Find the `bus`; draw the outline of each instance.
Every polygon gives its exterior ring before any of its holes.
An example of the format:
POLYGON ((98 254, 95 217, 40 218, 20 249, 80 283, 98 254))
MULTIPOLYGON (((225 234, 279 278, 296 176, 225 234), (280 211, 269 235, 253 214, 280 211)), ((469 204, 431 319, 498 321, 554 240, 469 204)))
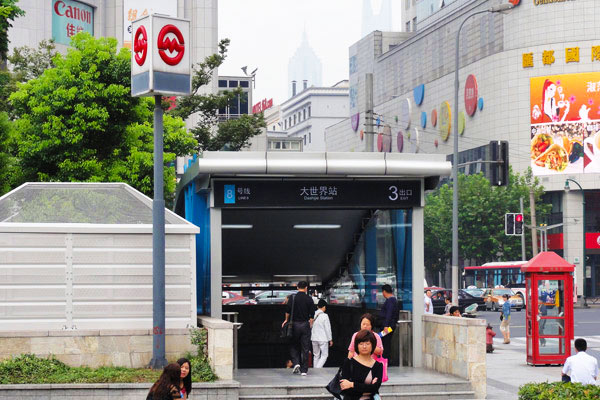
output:
POLYGON ((518 295, 522 297, 524 304, 526 299, 525 290, 525 275, 519 268, 528 261, 510 261, 506 262, 490 262, 486 263, 481 266, 470 266, 464 267, 463 280, 464 278, 464 287, 475 286, 482 289, 487 288, 503 287, 512 289, 518 295))

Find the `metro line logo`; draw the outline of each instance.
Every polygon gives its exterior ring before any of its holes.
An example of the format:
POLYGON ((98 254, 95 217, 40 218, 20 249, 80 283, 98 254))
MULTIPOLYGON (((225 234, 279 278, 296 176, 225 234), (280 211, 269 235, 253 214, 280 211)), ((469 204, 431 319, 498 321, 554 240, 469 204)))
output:
POLYGON ((183 57, 185 51, 185 47, 183 35, 177 27, 171 24, 166 25, 160 30, 157 41, 157 45, 161 59, 167 64, 173 66, 177 65, 183 57), (172 37, 167 37, 170 33, 172 37))
POLYGON ((148 48, 147 34, 145 28, 142 24, 136 31, 133 44, 133 48, 135 56, 135 60, 138 65, 142 67, 146 59, 148 48))
POLYGON ((520 0, 509 0, 509 3, 513 4, 514 7, 515 5, 515 7, 519 5, 520 4, 520 0))
POLYGON ((224 185, 224 204, 235 204, 236 202, 236 194, 235 185, 224 185))

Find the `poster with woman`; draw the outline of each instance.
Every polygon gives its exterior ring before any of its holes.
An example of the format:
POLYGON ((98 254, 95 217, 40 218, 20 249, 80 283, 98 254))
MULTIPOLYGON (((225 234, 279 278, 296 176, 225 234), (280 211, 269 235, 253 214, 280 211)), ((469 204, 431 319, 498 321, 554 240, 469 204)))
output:
POLYGON ((563 174, 589 172, 600 172, 600 105, 600 72, 557 75, 531 78, 530 82, 531 150, 531 165, 535 175, 563 174))

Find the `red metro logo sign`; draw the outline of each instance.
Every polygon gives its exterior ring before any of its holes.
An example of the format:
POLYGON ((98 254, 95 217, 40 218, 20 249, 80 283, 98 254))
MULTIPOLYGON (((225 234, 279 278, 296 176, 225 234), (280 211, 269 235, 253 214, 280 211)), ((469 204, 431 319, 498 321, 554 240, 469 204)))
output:
POLYGON ((139 66, 143 66, 145 62, 147 56, 148 50, 148 44, 147 35, 145 27, 141 24, 136 31, 133 42, 134 57, 136 62, 139 66))
POLYGON ((520 0, 509 0, 509 4, 510 3, 515 7, 519 5, 520 4, 520 0))
POLYGON ((167 64, 171 66, 177 65, 182 59, 185 51, 185 47, 183 35, 177 27, 171 24, 168 24, 163 27, 158 34, 157 45, 161 59, 167 64))

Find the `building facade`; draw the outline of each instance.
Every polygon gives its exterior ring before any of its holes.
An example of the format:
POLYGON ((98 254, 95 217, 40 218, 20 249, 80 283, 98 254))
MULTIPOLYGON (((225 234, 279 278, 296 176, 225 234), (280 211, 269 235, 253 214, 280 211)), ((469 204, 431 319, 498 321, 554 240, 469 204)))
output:
POLYGON ((459 104, 459 151, 468 150, 496 140, 509 141, 510 164, 517 173, 531 168, 547 192, 546 199, 553 207, 550 223, 565 224, 549 233, 549 249, 556 251, 576 266, 577 295, 600 296, 600 132, 600 39, 600 28, 595 22, 600 16, 600 2, 592 0, 555 1, 524 0, 509 12, 472 14, 502 3, 495 0, 458 0, 447 4, 419 20, 417 32, 407 37, 374 32, 350 48, 350 117, 326 130, 327 151, 365 150, 366 74, 373 73, 373 115, 372 128, 382 144, 376 147, 379 151, 451 154, 454 131, 454 62, 456 38, 459 25, 468 18, 460 33, 459 104), (585 191, 585 224, 583 220, 582 193, 575 183, 570 183, 570 191, 565 191, 565 179, 575 180, 585 191), (586 257, 583 261, 583 228, 586 234, 586 257))

